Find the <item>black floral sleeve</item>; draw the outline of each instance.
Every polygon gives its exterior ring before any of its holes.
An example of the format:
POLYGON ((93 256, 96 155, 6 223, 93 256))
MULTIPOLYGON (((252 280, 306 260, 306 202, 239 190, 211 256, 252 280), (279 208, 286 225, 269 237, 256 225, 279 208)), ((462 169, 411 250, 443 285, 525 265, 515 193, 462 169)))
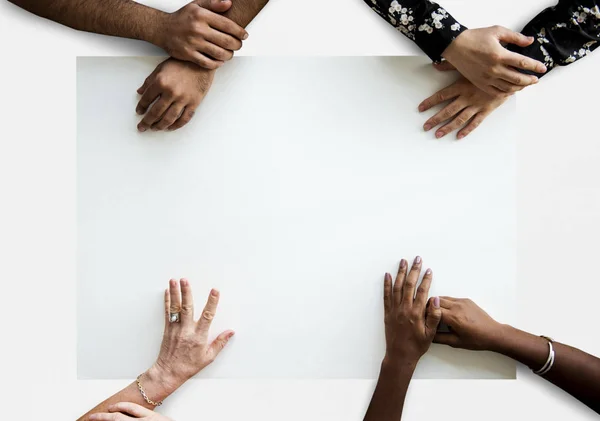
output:
MULTIPOLYGON (((544 63, 549 71, 557 66, 564 66, 582 58, 598 47, 600 40, 600 0, 560 0, 556 6, 545 9, 532 20, 521 32, 525 35, 534 37, 535 41, 529 47, 520 47, 513 45, 508 46, 509 50, 528 56, 544 63)), ((523 71, 540 77, 543 75, 532 72, 523 71)))
POLYGON ((450 14, 438 4, 429 0, 364 0, 371 8, 403 34, 415 42, 433 61, 438 62, 442 60, 441 54, 454 39, 467 28, 458 23, 450 14))

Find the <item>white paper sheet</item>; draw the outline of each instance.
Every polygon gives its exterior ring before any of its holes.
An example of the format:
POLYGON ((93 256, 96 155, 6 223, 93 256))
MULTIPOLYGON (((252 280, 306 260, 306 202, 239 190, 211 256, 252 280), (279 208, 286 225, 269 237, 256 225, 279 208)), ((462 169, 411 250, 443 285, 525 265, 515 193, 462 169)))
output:
MULTIPOLYGON (((383 273, 396 271, 399 259, 420 255, 435 274, 431 294, 470 297, 503 323, 515 320, 515 101, 508 101, 464 141, 438 140, 421 129, 426 117, 416 110, 420 101, 451 81, 454 76, 435 72, 424 58, 262 58, 237 58, 219 70, 211 91, 188 126, 174 133, 137 133, 136 90, 159 62, 157 58, 79 58, 78 63, 78 372, 80 378, 134 378, 155 360, 163 331, 162 293, 170 277, 186 277, 192 282, 198 314, 211 287, 219 288, 222 296, 212 335, 231 327, 237 334, 217 361, 199 375, 206 378, 376 378, 384 350, 382 298, 383 273)), ((462 351, 434 345, 417 367, 416 378, 515 378, 515 363, 497 355, 462 351)))

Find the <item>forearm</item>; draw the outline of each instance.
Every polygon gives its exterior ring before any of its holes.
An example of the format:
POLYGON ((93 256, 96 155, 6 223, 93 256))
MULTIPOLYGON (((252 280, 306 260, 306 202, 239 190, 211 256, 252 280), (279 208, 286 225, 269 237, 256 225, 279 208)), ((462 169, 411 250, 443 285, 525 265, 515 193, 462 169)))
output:
POLYGON ((156 37, 166 13, 130 0, 9 0, 16 5, 37 15, 78 30, 120 37, 144 40, 156 44, 156 37))
MULTIPOLYGON (((525 35, 534 37, 535 41, 530 46, 522 47, 510 44, 507 49, 533 58, 544 63, 549 71, 558 66, 567 65, 584 57, 598 47, 600 43, 600 2, 596 0, 560 0, 556 6, 547 8, 541 12, 530 22, 524 28, 521 32, 525 35)), ((542 78, 543 75, 531 72, 527 72, 542 78)))
POLYGON ((412 40, 435 62, 441 61, 443 52, 458 35, 467 29, 459 23, 444 9, 437 3, 427 0, 364 0, 370 7, 384 19, 407 37, 412 40))
MULTIPOLYGON (((579 350, 566 345, 554 342, 555 360, 551 370, 546 374, 544 378, 582 402, 600 414, 600 359, 579 350)), ((548 340, 508 326, 503 326, 503 333, 492 350, 500 353, 518 361, 535 371, 541 369, 547 360, 549 353, 548 340)))
POLYGON ((363 421, 398 421, 401 419, 405 398, 416 364, 411 362, 394 361, 384 360, 373 396, 363 421))
MULTIPOLYGON (((157 366, 154 366, 144 373, 140 379, 143 388, 149 399, 155 402, 161 402, 173 393, 184 382, 175 379, 157 366)), ((143 397, 135 381, 125 388, 98 405, 77 420, 80 421, 87 421, 90 414, 98 413, 106 413, 111 405, 121 402, 129 402, 138 404, 152 410, 156 407, 148 403, 143 397)))
POLYGON ((246 27, 259 13, 265 6, 269 0, 234 0, 231 8, 222 15, 230 19, 242 27, 246 27))

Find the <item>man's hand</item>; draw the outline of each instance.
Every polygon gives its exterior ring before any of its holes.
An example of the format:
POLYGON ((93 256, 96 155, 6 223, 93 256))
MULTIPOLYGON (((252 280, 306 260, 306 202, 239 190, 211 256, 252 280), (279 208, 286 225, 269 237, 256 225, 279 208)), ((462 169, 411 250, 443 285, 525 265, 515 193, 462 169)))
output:
POLYGON ((89 421, 128 421, 132 420, 155 421, 172 421, 171 419, 153 411, 136 404, 127 402, 119 402, 109 407, 107 413, 96 413, 89 416, 89 421))
POLYGON ((490 95, 479 89, 465 78, 461 78, 449 86, 437 92, 422 102, 418 108, 421 113, 443 102, 450 101, 448 105, 425 122, 423 130, 427 131, 447 121, 435 134, 436 138, 440 138, 462 127, 457 135, 457 139, 462 139, 478 127, 484 119, 507 100, 510 95, 506 94, 499 96, 490 95))
POLYGON ((460 299, 449 297, 440 297, 440 303, 442 310, 442 322, 449 326, 452 332, 450 333, 438 333, 435 337, 434 342, 448 345, 453 347, 474 350, 495 350, 504 335, 505 326, 492 319, 488 314, 469 299, 460 299))
POLYGON ((144 132, 149 129, 156 131, 165 129, 171 131, 181 128, 191 120, 197 108, 206 95, 213 82, 215 70, 209 70, 201 68, 191 63, 177 60, 170 58, 160 64, 137 91, 142 96, 137 106, 136 111, 139 115, 146 114, 137 127, 140 132, 144 132))
POLYGON ((524 74, 515 69, 523 69, 543 73, 547 70, 544 64, 525 56, 510 51, 503 47, 502 43, 510 43, 525 47, 531 44, 535 39, 499 26, 467 30, 460 34, 446 49, 442 55, 447 61, 435 66, 440 70, 447 70, 451 65, 478 88, 492 96, 500 96, 506 93, 513 93, 537 82, 537 77, 524 74))
POLYGON ((166 15, 157 33, 158 34, 154 43, 164 49, 171 57, 191 62, 201 67, 212 70, 216 69, 232 58, 234 53, 242 47, 242 41, 248 37, 246 30, 231 20, 219 14, 225 12, 231 8, 232 4, 230 0, 223 1, 219 0, 200 0, 188 4, 177 11, 166 15))
POLYGON ((433 298, 428 302, 428 296, 432 278, 432 270, 428 268, 419 287, 417 285, 421 271, 422 259, 417 255, 409 272, 407 260, 402 259, 394 284, 392 286, 392 277, 388 272, 385 276, 384 288, 385 329, 386 337, 386 353, 384 364, 401 364, 416 365, 421 356, 427 352, 435 335, 440 320, 442 316, 438 298, 433 298))

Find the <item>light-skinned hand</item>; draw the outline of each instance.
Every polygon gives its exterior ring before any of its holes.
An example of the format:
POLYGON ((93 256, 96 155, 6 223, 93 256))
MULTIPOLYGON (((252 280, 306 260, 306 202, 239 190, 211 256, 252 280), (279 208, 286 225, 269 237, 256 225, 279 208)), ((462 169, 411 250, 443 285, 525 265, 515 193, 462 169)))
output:
POLYGON ((440 300, 442 315, 442 322, 451 329, 451 333, 437 333, 434 340, 435 343, 448 345, 452 347, 473 350, 494 350, 497 344, 503 338, 503 330, 505 326, 496 321, 470 299, 461 299, 443 296, 440 300))
POLYGON ((446 106, 425 122, 423 128, 428 131, 439 125, 443 125, 435 133, 436 138, 441 138, 455 130, 460 129, 457 134, 457 139, 462 139, 478 127, 484 119, 507 100, 510 95, 496 96, 490 95, 478 88, 465 78, 461 78, 449 86, 437 92, 422 102, 418 107, 420 112, 424 112, 437 105, 448 102, 446 106))
POLYGON ((417 287, 422 267, 422 259, 417 255, 409 271, 407 261, 402 258, 395 281, 392 284, 392 277, 389 273, 385 273, 384 284, 384 312, 386 344, 386 350, 385 363, 416 364, 429 348, 436 332, 441 316, 441 310, 439 304, 439 298, 432 298, 428 300, 429 291, 432 280, 432 272, 430 268, 426 270, 421 284, 417 287))
POLYGON ((242 41, 248 37, 246 30, 231 20, 221 15, 232 7, 231 0, 224 1, 218 0, 199 0, 190 3, 175 12, 165 15, 163 22, 159 25, 159 29, 154 43, 164 49, 171 57, 190 62, 204 68, 213 70, 223 65, 225 61, 230 60, 235 52, 242 47, 242 41))
POLYGON ((216 314, 219 298, 219 291, 212 289, 199 321, 194 321, 194 306, 191 287, 187 279, 178 280, 170 279, 169 287, 165 292, 165 329, 159 355, 154 365, 155 370, 160 378, 178 384, 182 384, 215 360, 234 334, 231 330, 224 331, 210 343, 209 338, 209 331, 211 323, 216 314), (169 321, 169 313, 176 313, 180 312, 180 322, 173 323, 169 321))
POLYGON ((182 61, 170 58, 161 63, 144 82, 137 91, 141 96, 135 111, 140 115, 146 114, 137 126, 140 133, 150 129, 155 131, 162 130, 172 131, 185 126, 193 117, 197 108, 208 92, 213 83, 215 71, 201 68, 192 63, 182 61))
POLYGON ((518 91, 525 87, 538 82, 537 76, 523 74, 516 69, 530 70, 539 73, 545 73, 547 70, 544 64, 531 58, 510 51, 504 47, 503 43, 517 45, 523 47, 529 46, 535 39, 499 26, 494 26, 486 28, 470 29, 463 32, 446 48, 442 55, 448 61, 433 65, 439 70, 455 69, 482 91, 493 96, 500 96, 518 91))
POLYGON ((108 409, 109 413, 96 413, 89 416, 89 421, 127 421, 134 420, 157 421, 173 421, 167 417, 155 412, 136 404, 127 402, 122 402, 112 405, 108 409))

